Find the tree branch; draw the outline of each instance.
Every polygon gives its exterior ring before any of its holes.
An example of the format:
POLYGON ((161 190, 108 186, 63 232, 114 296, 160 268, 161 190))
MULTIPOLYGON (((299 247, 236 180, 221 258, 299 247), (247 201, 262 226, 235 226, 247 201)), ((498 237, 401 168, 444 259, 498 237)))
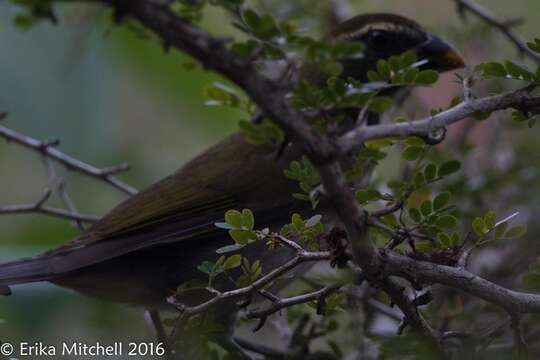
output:
POLYGON ((175 296, 168 297, 168 302, 175 306, 183 314, 190 316, 204 311, 216 304, 227 299, 244 297, 248 298, 280 277, 291 271, 304 262, 308 262, 324 260, 330 260, 333 255, 329 252, 309 252, 298 246, 291 246, 292 241, 288 240, 280 236, 275 238, 285 246, 294 248, 297 253, 293 258, 284 264, 274 269, 269 273, 261 277, 249 285, 245 287, 223 292, 212 288, 207 288, 207 290, 216 296, 201 304, 194 306, 187 306, 179 302, 175 296))
POLYGON ((0 206, 0 215, 7 214, 24 214, 35 213, 47 215, 63 219, 71 220, 79 222, 93 223, 99 220, 99 217, 90 215, 85 215, 72 211, 56 208, 44 206, 45 203, 49 198, 51 194, 51 190, 47 190, 45 194, 37 201, 35 203, 22 205, 0 206))
POLYGON ((137 193, 136 189, 115 177, 114 174, 119 172, 129 170, 128 164, 121 164, 115 167, 100 169, 69 156, 54 148, 58 141, 50 142, 39 141, 33 138, 14 131, 4 126, 0 126, 0 136, 9 142, 13 142, 32 150, 63 165, 69 170, 76 171, 104 182, 129 195, 133 195, 137 193))
POLYGON ((499 18, 488 9, 484 7, 472 0, 453 0, 456 4, 460 12, 469 11, 491 26, 497 29, 515 45, 519 52, 526 55, 535 61, 540 62, 540 54, 537 53, 529 49, 521 35, 511 29, 522 21, 511 21, 499 18))
POLYGON ((512 108, 519 110, 523 110, 540 109, 540 96, 535 96, 531 95, 532 87, 527 87, 504 94, 481 98, 463 102, 452 108, 435 115, 423 119, 405 123, 386 124, 371 126, 359 127, 352 130, 341 137, 339 143, 343 152, 348 153, 353 151, 359 147, 364 141, 374 139, 387 137, 428 136, 438 129, 444 128, 452 124, 463 120, 479 112, 492 112, 512 108))
MULTIPOLYGON (((247 312, 247 316, 251 318, 263 318, 265 319, 269 316, 279 311, 284 308, 313 301, 317 301, 318 305, 317 307, 324 307, 320 303, 325 301, 326 297, 339 290, 340 286, 338 285, 331 286, 328 286, 312 292, 286 298, 276 298, 272 300, 271 306, 261 310, 252 310, 247 312)), ((325 312, 322 310, 321 314, 325 312)))
POLYGON ((493 283, 462 268, 451 267, 413 259, 390 251, 382 252, 382 260, 385 274, 405 277, 423 283, 436 283, 445 285, 463 291, 500 307, 510 314, 540 313, 540 295, 513 291, 493 283))

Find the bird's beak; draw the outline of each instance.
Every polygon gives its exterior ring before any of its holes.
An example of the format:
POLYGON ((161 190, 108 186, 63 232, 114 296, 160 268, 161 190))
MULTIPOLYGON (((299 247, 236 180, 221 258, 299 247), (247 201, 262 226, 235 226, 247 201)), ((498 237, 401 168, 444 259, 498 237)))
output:
POLYGON ((429 62, 423 67, 441 72, 454 70, 465 67, 466 65, 462 56, 450 45, 436 36, 432 35, 429 40, 418 47, 417 52, 419 60, 426 60, 429 62))

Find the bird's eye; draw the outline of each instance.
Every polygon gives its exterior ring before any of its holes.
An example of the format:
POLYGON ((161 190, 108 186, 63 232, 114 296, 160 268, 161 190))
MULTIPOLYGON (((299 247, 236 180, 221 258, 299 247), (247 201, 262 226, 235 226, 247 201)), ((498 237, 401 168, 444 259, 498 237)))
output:
POLYGON ((378 30, 372 30, 368 32, 366 37, 368 41, 372 43, 373 44, 380 44, 385 43, 389 41, 389 37, 387 32, 386 31, 378 30))

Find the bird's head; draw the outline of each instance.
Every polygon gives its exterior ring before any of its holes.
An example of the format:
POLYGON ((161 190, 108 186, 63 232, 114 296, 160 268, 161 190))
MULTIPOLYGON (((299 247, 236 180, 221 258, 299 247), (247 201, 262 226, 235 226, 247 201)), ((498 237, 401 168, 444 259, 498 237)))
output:
POLYGON ((435 35, 431 34, 415 21, 399 15, 383 13, 374 13, 356 16, 336 26, 328 36, 332 38, 349 41, 359 41, 365 44, 364 58, 356 60, 357 64, 351 63, 344 67, 346 75, 356 77, 363 78, 366 72, 375 66, 377 59, 386 59, 393 55, 398 55, 410 50, 414 51, 417 55, 419 60, 426 63, 420 66, 421 70, 430 69, 442 72, 458 69, 465 66, 463 58, 453 47, 435 35))

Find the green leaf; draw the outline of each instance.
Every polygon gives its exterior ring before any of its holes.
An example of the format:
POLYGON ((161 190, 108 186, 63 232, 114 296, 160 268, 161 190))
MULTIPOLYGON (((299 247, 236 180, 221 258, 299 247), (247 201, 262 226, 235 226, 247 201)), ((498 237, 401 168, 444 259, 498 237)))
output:
POLYGON ((457 218, 451 215, 444 215, 440 217, 439 217, 436 222, 436 226, 443 228, 448 228, 446 229, 454 228, 457 224, 457 218))
POLYGON ((411 137, 407 137, 404 142, 406 145, 419 147, 423 147, 425 144, 424 140, 422 138, 415 136, 409 136, 411 137))
POLYGON ((417 60, 417 56, 415 52, 410 50, 406 52, 401 55, 401 69, 403 69, 411 67, 417 60))
POLYGON ((432 203, 430 200, 427 200, 423 201, 420 207, 421 212, 424 217, 426 217, 431 214, 433 210, 432 203))
POLYGON ((510 61, 506 61, 505 64, 508 74, 512 77, 516 79, 522 80, 531 81, 535 80, 535 75, 526 69, 510 61))
POLYGON ((223 267, 224 270, 229 270, 240 266, 241 264, 242 256, 238 254, 236 254, 226 258, 228 259, 224 262, 223 267))
POLYGON ((302 231, 304 229, 305 225, 305 223, 301 217, 298 213, 294 213, 291 218, 291 223, 298 232, 302 231))
POLYGON ((28 30, 38 23, 41 19, 33 16, 29 16, 24 14, 18 14, 13 18, 13 22, 16 27, 21 30, 24 31, 28 30))
POLYGON ((369 110, 373 112, 379 113, 383 113, 390 109, 393 104, 393 100, 389 97, 380 96, 375 98, 374 98, 369 105, 369 110))
POLYGON ((422 172, 418 172, 414 177, 413 181, 415 186, 415 188, 419 189, 420 188, 426 184, 426 180, 424 175, 422 172))
POLYGON ((540 53, 540 39, 535 39, 535 42, 527 42, 527 46, 532 50, 538 53, 540 53))
POLYGON ((425 70, 419 72, 416 78, 415 83, 419 85, 431 85, 437 82, 439 78, 439 75, 437 71, 431 70, 425 70))
POLYGON ((503 64, 496 62, 490 62, 482 64, 481 64, 476 68, 482 72, 483 77, 487 77, 504 78, 507 76, 507 72, 505 67, 503 64))
POLYGON ((216 222, 214 225, 218 228, 228 230, 233 229, 233 227, 229 224, 225 222, 216 222))
POLYGON ((496 221, 496 213, 493 211, 489 211, 484 217, 484 221, 489 230, 495 227, 496 221))
POLYGON ((355 195, 358 202, 363 205, 364 204, 378 200, 382 199, 382 194, 378 191, 374 189, 368 188, 370 189, 362 189, 357 191, 355 195))
POLYGON ((322 217, 321 215, 315 215, 306 221, 305 226, 308 227, 312 227, 316 225, 321 221, 322 217))
POLYGON ((473 220, 472 225, 473 230, 477 236, 482 237, 486 234, 489 230, 485 223, 483 219, 479 217, 478 217, 473 220))
POLYGON ((442 165, 441 165, 438 171, 438 177, 443 177, 454 173, 460 170, 461 168, 461 163, 458 161, 453 160, 451 161, 446 162, 442 165))
POLYGON ((380 58, 377 62, 377 70, 379 75, 381 79, 385 81, 389 81, 391 76, 391 71, 390 66, 389 66, 387 61, 380 58))
POLYGON ((417 68, 412 68, 407 70, 403 78, 403 82, 406 84, 412 84, 416 83, 417 78, 420 72, 417 68))
POLYGON ((447 248, 452 247, 451 240, 449 236, 445 233, 442 232, 437 235, 437 238, 439 242, 442 246, 447 248))
POLYGON ((435 211, 438 211, 442 209, 446 206, 450 199, 450 194, 449 192, 445 192, 436 196, 433 202, 433 207, 435 211))
POLYGON ((229 230, 229 234, 237 244, 241 245, 245 245, 249 243, 251 239, 253 241, 256 237, 255 233, 251 231, 242 230, 236 229, 232 229, 234 230, 229 230))
POLYGON ((383 80, 380 76, 376 71, 371 70, 367 72, 367 77, 370 82, 383 82, 383 80))
POLYGON ((242 212, 242 223, 245 228, 249 230, 253 230, 254 226, 254 217, 253 212, 249 209, 243 209, 242 212))
POLYGON ((203 261, 197 268, 199 271, 209 275, 213 273, 214 271, 215 265, 213 262, 207 261, 203 261))
POLYGON ((418 159, 423 153, 424 149, 422 147, 414 146, 407 146, 401 153, 402 158, 403 158, 409 161, 413 161, 418 159))
POLYGON ((204 91, 204 94, 207 99, 208 100, 204 103, 209 106, 224 106, 238 107, 241 102, 240 98, 234 89, 224 84, 218 82, 214 82, 214 83, 206 87, 204 91))
POLYGON ((216 253, 221 254, 225 254, 231 252, 237 251, 243 248, 245 246, 238 244, 231 244, 233 245, 228 245, 220 248, 216 250, 216 253))
POLYGON ((424 172, 425 178, 427 181, 431 181, 435 179, 437 174, 437 166, 434 164, 431 164, 427 165, 424 172))
POLYGON ((508 223, 506 222, 504 222, 495 227, 494 235, 494 239, 497 240, 502 239, 508 227, 508 223))
POLYGON ((526 226, 524 225, 518 225, 511 228, 505 233, 504 238, 511 239, 513 239, 521 237, 526 233, 526 226))
POLYGON ((239 211, 235 210, 230 210, 225 213, 225 219, 226 223, 230 225, 233 229, 240 229, 242 226, 243 221, 242 219, 242 215, 239 211))
POLYGON ((418 209, 414 208, 410 208, 409 211, 409 215, 411 218, 415 223, 419 223, 422 221, 422 217, 421 213, 418 209))
POLYGON ((451 247, 456 247, 458 246, 460 242, 460 238, 458 234, 454 232, 451 237, 451 247))

